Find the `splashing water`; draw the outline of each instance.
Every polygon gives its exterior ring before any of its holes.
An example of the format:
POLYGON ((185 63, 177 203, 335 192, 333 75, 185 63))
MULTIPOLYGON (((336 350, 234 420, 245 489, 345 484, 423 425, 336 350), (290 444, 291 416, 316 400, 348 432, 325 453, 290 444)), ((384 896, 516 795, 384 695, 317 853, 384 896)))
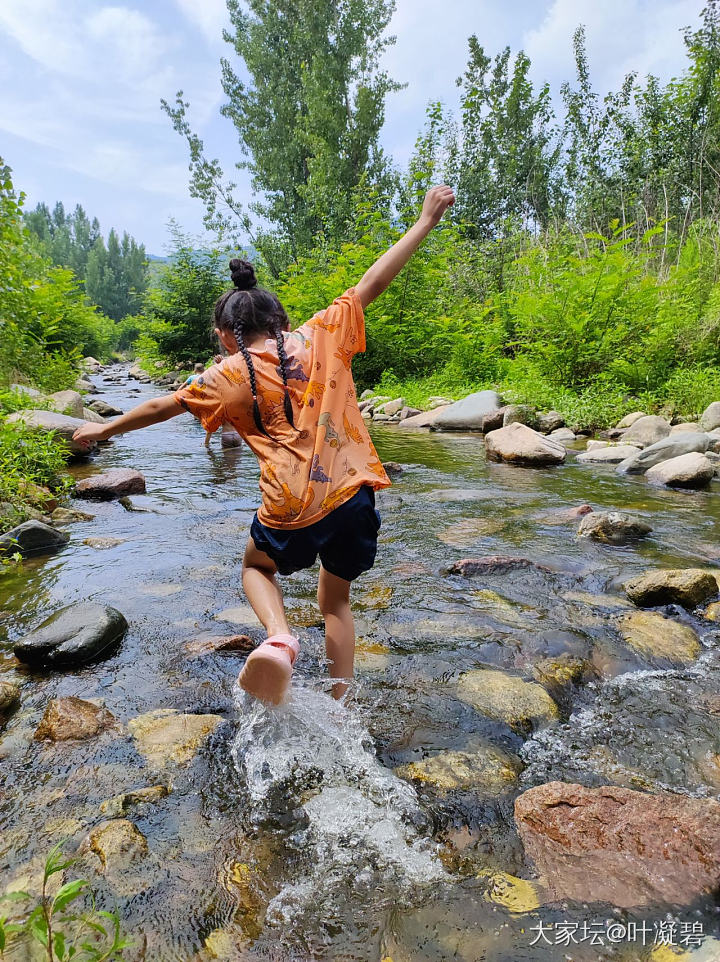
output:
POLYGON ((273 927, 302 921, 305 935, 318 928, 328 934, 339 924, 347 931, 349 906, 378 908, 378 894, 382 891, 384 908, 417 899, 419 891, 446 878, 434 844, 421 836, 416 826, 426 822, 413 788, 379 763, 371 738, 357 710, 308 685, 306 679, 296 678, 286 703, 270 710, 238 688, 234 689, 240 722, 232 748, 233 761, 247 785, 252 817, 259 821, 277 816, 283 808, 295 875, 269 903, 266 920, 273 927))

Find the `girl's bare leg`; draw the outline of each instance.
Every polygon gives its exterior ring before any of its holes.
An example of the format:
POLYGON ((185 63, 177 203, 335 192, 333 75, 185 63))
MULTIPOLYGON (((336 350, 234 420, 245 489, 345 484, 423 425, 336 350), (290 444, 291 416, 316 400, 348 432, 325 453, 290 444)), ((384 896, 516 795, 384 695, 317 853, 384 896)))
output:
POLYGON ((289 632, 283 601, 283 595, 275 576, 277 569, 275 564, 269 556, 257 548, 252 538, 249 538, 243 561, 242 583, 246 595, 254 611, 270 636, 289 632))
MULTIPOLYGON (((330 573, 321 565, 318 586, 318 603, 325 622, 326 644, 326 655, 331 662, 330 675, 334 678, 349 678, 353 677, 355 641, 354 625, 349 598, 351 583, 330 573)), ((344 694, 348 686, 339 682, 333 685, 333 695, 337 700, 344 694)))

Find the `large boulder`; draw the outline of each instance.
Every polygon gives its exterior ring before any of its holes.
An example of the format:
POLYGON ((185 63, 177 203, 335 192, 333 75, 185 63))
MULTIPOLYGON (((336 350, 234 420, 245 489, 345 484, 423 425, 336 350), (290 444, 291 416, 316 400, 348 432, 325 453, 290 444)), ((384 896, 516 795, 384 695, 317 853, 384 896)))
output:
POLYGON ((545 689, 537 683, 527 681, 503 671, 486 669, 469 671, 460 676, 458 683, 458 697, 484 715, 517 728, 539 727, 555 720, 558 716, 558 707, 545 689))
POLYGON ((484 416, 496 410, 502 406, 500 397, 495 391, 489 390, 476 392, 448 406, 442 410, 432 427, 438 430, 482 430, 482 420, 484 416))
POLYGON ((77 483, 75 490, 75 496, 83 499, 104 500, 109 500, 135 494, 145 493, 146 489, 145 478, 140 472, 130 469, 117 468, 97 475, 90 476, 77 483))
POLYGON ((714 477, 714 465, 703 453, 693 452, 665 460, 650 468, 646 473, 645 477, 652 483, 675 487, 696 489, 706 487, 714 477))
POLYGON ((619 633, 628 645, 642 655, 671 661, 680 664, 689 664, 697 659, 701 651, 697 633, 689 626, 681 624, 656 612, 632 610, 619 616, 617 624, 619 633))
POLYGON ((440 414, 446 409, 447 406, 438 407, 433 410, 426 411, 403 419, 399 422, 399 427, 404 428, 430 428, 435 422, 440 414))
POLYGON ((718 583, 711 572, 701 569, 663 569, 647 572, 628 581, 623 587, 632 602, 640 607, 650 607, 668 604, 678 604, 690 610, 706 602, 718 594, 718 583))
POLYGON ((72 390, 63 390, 47 396, 47 400, 51 409, 61 414, 76 418, 82 418, 83 404, 82 396, 76 391, 72 390))
POLYGON ((64 741, 69 740, 82 740, 95 736, 105 729, 115 726, 115 718, 107 708, 74 696, 50 699, 34 736, 36 740, 64 741))
POLYGON ((73 604, 57 611, 44 621, 39 627, 16 642, 14 646, 15 656, 21 661, 34 666, 71 666, 83 664, 111 650, 122 640, 128 626, 125 617, 115 608, 96 603, 87 602, 73 604))
POLYGON ((60 438, 68 443, 71 455, 86 455, 96 447, 96 442, 74 442, 72 438, 75 431, 83 425, 83 420, 54 412, 37 410, 22 410, 9 415, 7 419, 7 423, 22 423, 29 429, 48 433, 53 432, 60 438))
POLYGON ((69 541, 69 534, 60 531, 38 520, 29 520, 18 525, 0 537, 0 555, 10 555, 18 552, 24 557, 57 551, 69 541))
POLYGON ((710 404, 701 415, 699 424, 702 430, 708 432, 720 427, 720 401, 715 401, 710 404))
POLYGON ((667 793, 647 794, 615 786, 591 787, 552 781, 526 791, 515 800, 515 819, 524 847, 555 899, 582 902, 606 902, 622 908, 636 908, 662 903, 684 906, 715 891, 720 883, 720 803, 713 799, 695 799, 667 793))
POLYGON ((621 512, 609 512, 593 511, 582 518, 578 531, 579 535, 605 544, 624 545, 638 540, 646 536, 652 529, 650 525, 621 512))
POLYGON ((617 472, 624 474, 642 473, 659 463, 693 452, 705 453, 710 441, 704 432, 681 432, 673 434, 672 430, 670 435, 634 454, 629 456, 618 465, 617 472))
POLYGON ((526 466, 553 465, 563 463, 567 456, 565 446, 520 423, 514 423, 484 435, 488 459, 526 466))
POLYGON ((661 417, 654 415, 647 415, 637 419, 622 435, 623 443, 636 445, 644 448, 668 436, 670 432, 670 425, 668 421, 661 417))
POLYGON ((591 448, 589 441, 587 450, 577 455, 576 460, 581 463, 606 463, 615 464, 623 462, 634 457, 642 451, 639 447, 626 444, 622 444, 612 445, 608 443, 596 442, 596 444, 603 444, 602 448, 594 445, 591 448))

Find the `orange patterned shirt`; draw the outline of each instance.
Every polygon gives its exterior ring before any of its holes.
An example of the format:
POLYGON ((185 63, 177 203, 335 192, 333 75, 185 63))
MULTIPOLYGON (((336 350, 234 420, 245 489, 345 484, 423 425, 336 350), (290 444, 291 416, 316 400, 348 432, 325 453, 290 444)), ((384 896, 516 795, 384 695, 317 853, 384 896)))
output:
POLYGON ((284 394, 276 341, 271 338, 249 349, 256 375, 257 395, 262 421, 271 438, 258 431, 252 412, 253 401, 246 362, 240 352, 214 365, 192 383, 175 391, 175 398, 198 419, 207 431, 216 431, 224 421, 230 422, 259 459, 262 500, 257 519, 268 527, 291 529, 311 525, 352 497, 364 483, 377 490, 391 484, 376 452, 359 409, 351 368, 352 357, 365 349, 365 329, 363 307, 353 286, 329 306, 294 331, 283 334, 287 362, 286 373, 296 427, 289 425, 283 408, 284 394))

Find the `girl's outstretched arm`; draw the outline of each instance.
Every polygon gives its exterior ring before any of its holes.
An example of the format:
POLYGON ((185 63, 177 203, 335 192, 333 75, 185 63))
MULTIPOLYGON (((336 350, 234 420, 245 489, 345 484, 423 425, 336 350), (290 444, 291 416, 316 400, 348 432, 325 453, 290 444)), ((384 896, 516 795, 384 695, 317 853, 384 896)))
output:
POLYGON ((402 238, 379 258, 368 270, 356 286, 356 291, 364 308, 383 292, 406 264, 422 241, 439 222, 448 207, 454 203, 455 197, 452 189, 444 184, 432 188, 425 197, 421 214, 417 222, 404 234, 402 238))
POLYGON ((127 413, 105 424, 97 424, 93 422, 87 422, 75 431, 72 439, 77 442, 86 442, 107 440, 114 435, 138 429, 167 420, 184 412, 185 408, 175 399, 174 394, 166 397, 151 399, 139 405, 127 413))

